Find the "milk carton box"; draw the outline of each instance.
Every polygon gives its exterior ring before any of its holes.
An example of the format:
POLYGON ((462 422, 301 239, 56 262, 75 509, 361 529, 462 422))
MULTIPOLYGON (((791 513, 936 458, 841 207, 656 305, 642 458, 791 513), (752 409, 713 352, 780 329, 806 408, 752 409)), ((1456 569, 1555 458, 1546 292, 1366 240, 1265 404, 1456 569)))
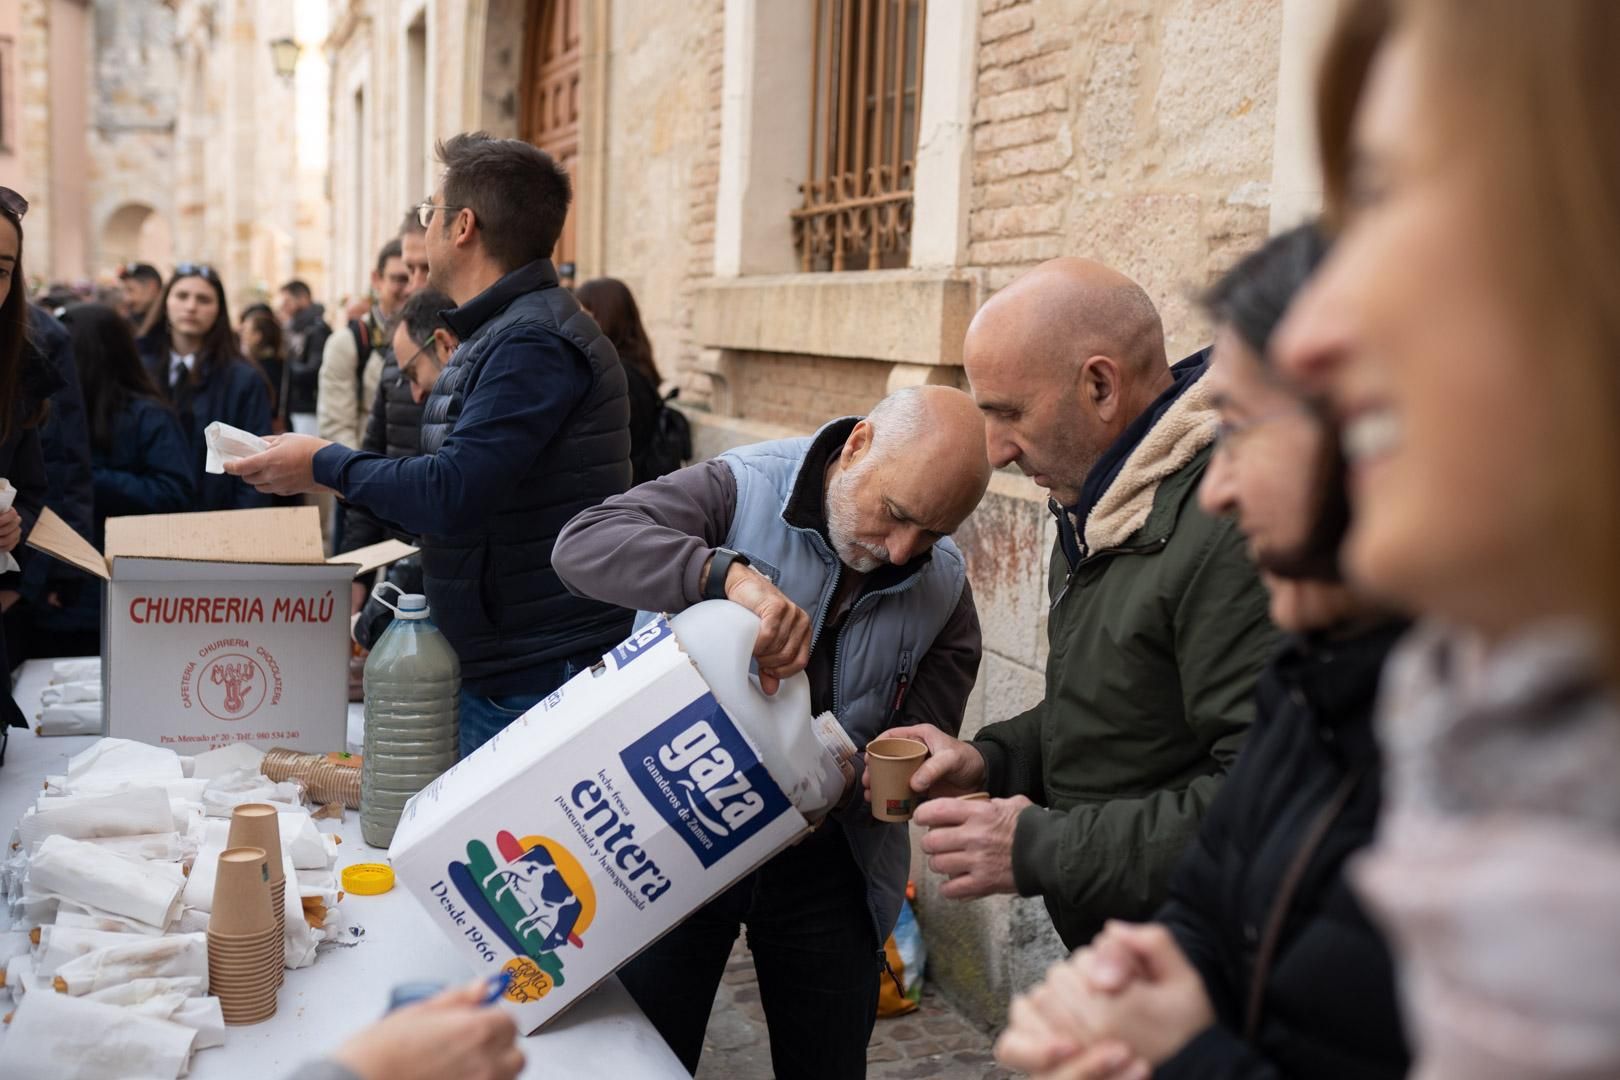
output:
POLYGON ((389 853, 397 876, 444 934, 459 945, 480 974, 513 973, 505 998, 525 1033, 540 1027, 703 904, 799 837, 810 825, 784 793, 787 783, 764 767, 759 749, 724 710, 663 617, 658 617, 423 790, 406 807, 389 853))

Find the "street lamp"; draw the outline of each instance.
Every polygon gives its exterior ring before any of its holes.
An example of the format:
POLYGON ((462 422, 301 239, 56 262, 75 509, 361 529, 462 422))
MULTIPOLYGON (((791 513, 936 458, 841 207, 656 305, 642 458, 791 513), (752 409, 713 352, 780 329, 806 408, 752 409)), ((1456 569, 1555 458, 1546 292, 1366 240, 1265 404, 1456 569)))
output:
POLYGON ((298 43, 290 37, 283 37, 270 42, 269 46, 272 54, 273 64, 276 74, 284 78, 290 78, 294 75, 300 50, 298 43))

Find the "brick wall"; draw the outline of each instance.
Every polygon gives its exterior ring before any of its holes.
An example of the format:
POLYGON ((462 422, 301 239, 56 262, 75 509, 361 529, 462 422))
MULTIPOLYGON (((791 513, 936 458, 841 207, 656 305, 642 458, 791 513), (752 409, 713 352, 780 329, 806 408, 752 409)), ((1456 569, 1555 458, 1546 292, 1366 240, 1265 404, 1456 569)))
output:
POLYGON ((685 195, 687 210, 685 272, 676 296, 680 334, 675 371, 666 370, 666 376, 676 373, 684 402, 704 409, 711 405, 711 381, 704 372, 717 362, 712 350, 702 350, 693 333, 693 291, 699 282, 713 276, 715 206, 719 183, 724 43, 724 0, 704 0, 688 9, 704 22, 703 44, 694 61, 705 66, 702 106, 703 119, 702 151, 690 170, 685 195))
POLYGON ((1067 252, 1062 199, 1072 182, 1061 172, 1074 157, 1070 120, 1069 76, 1072 65, 1072 36, 1059 27, 1037 25, 1036 5, 1026 0, 984 0, 980 29, 978 82, 975 108, 972 185, 969 220, 969 263, 987 268, 987 289, 997 290, 1037 262, 1067 252))
POLYGON ((1172 360, 1204 344, 1209 326, 1190 298, 1267 234, 1281 6, 1242 0, 1147 0, 1102 4, 1081 0, 982 0, 969 227, 969 262, 985 268, 988 291, 995 291, 1045 258, 1080 254, 1107 262, 1138 280, 1161 307, 1172 360))

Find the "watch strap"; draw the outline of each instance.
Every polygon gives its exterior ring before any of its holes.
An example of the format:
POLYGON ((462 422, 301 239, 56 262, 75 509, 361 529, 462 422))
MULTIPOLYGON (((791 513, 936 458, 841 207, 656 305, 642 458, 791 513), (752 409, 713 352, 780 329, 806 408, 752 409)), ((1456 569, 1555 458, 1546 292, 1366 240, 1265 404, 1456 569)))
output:
POLYGON ((732 564, 750 565, 750 560, 744 555, 734 550, 722 547, 716 549, 711 559, 703 596, 703 600, 726 599, 725 582, 732 564))

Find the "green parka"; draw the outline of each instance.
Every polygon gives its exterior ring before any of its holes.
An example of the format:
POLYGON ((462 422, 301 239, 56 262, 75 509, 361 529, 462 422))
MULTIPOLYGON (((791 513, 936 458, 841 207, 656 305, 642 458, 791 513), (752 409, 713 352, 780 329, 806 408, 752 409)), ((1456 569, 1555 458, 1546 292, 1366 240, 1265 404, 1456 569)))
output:
MULTIPOLYGON (((1070 948, 1088 943, 1108 918, 1148 919, 1165 897, 1170 871, 1198 829, 1200 819, 1238 755, 1253 715, 1254 681, 1278 645, 1264 590, 1232 522, 1207 516, 1197 505, 1197 489, 1212 450, 1216 418, 1202 385, 1195 381, 1181 392, 1126 457, 1120 472, 1091 509, 1078 538, 1079 561, 1072 567, 1061 537, 1052 558, 1045 698, 1031 711, 981 729, 974 742, 986 759, 988 790, 997 797, 1024 794, 1037 804, 1020 814, 1014 838, 1013 869, 1020 894, 1043 896, 1060 935, 1070 948)), ((1075 527, 1064 509, 1054 506, 1060 529, 1075 527)))

